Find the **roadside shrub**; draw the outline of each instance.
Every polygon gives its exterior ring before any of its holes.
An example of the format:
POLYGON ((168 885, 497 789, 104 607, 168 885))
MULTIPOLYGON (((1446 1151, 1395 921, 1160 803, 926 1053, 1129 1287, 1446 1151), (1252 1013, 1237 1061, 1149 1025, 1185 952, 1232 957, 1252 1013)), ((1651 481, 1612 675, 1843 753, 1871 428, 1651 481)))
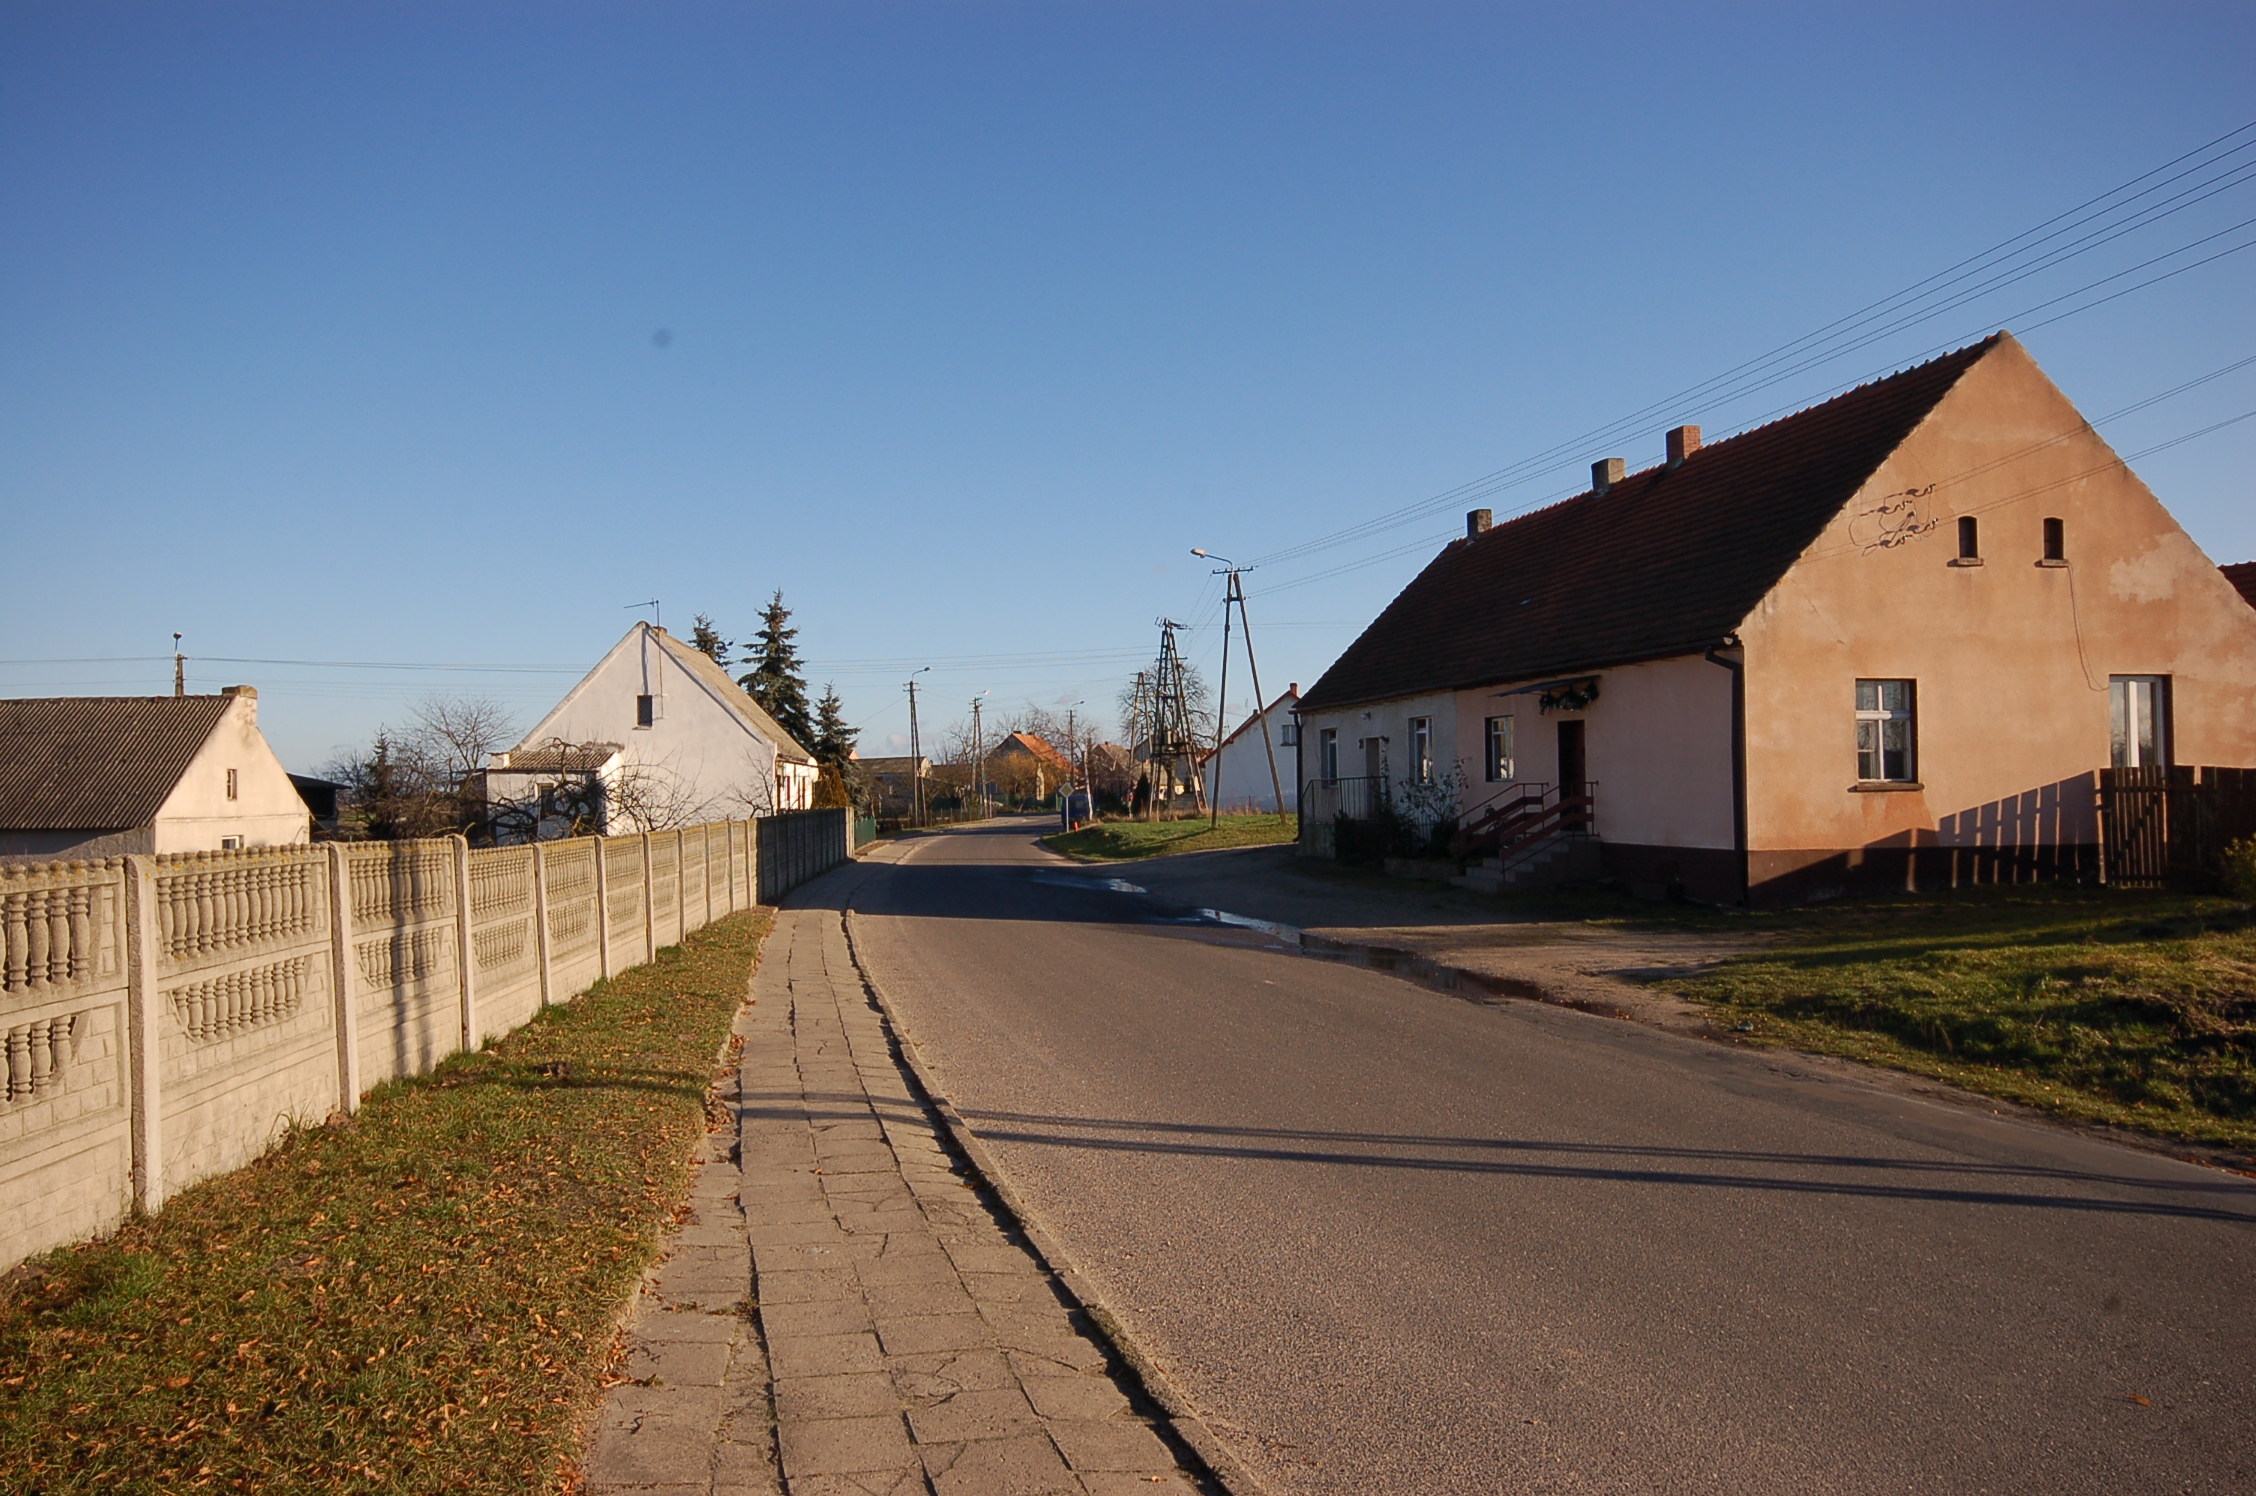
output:
POLYGON ((2224 890, 2229 896, 2247 904, 2256 905, 2256 837, 2241 838, 2225 848, 2222 858, 2221 879, 2224 890))

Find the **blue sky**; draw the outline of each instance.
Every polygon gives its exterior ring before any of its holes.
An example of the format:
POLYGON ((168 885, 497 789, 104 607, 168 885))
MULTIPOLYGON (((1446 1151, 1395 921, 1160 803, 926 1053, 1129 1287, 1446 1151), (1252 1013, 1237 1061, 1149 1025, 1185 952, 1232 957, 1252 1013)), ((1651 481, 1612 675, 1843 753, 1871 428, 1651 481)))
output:
MULTIPOLYGON (((794 609, 816 686, 834 679, 874 753, 906 728, 899 681, 925 663, 939 721, 984 689, 998 705, 1108 703, 1173 615, 1212 672, 1216 588, 1190 546, 1253 561, 1434 499, 1423 516, 1261 567, 1249 581, 1265 686, 1311 681, 1462 520, 1451 490, 1558 446, 1556 460, 1481 501, 1503 512, 1575 489, 1595 456, 1657 460, 1663 428, 1689 418, 1716 435, 1959 340, 2071 311, 2025 339, 2070 397, 2095 418, 2256 354, 2256 249, 2079 312, 2077 305, 2251 238, 2256 147, 2209 165, 2215 194, 1963 306, 1706 409, 1669 398, 2256 120, 2256 11, 2246 6, 1622 7, 1071 5, 137 6, 13 4, 0 11, 0 485, 8 517, 0 692, 163 692, 171 631, 185 632, 192 688, 255 682, 268 734, 292 768, 312 768, 430 690, 490 692, 530 721, 656 597, 679 632, 702 610, 740 638, 776 586, 794 609), (1655 403, 1623 439, 1572 440, 1655 403)), ((2135 464, 2215 560, 2256 558, 2256 421, 2243 421, 2135 464)), ((2256 408, 2256 364, 2102 427, 2129 454, 2256 408)))

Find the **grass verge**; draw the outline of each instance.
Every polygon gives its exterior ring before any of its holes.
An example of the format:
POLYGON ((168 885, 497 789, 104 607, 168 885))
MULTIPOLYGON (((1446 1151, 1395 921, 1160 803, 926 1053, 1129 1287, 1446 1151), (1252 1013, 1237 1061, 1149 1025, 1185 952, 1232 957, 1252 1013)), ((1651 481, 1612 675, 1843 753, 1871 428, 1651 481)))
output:
POLYGON ((1749 922, 1776 930, 1776 943, 1668 987, 1715 1007, 1718 1018, 1753 1039, 1912 1071, 2067 1117, 2239 1149, 2256 1149, 2256 917, 2229 900, 2186 895, 2037 887, 1984 889, 1833 905, 1749 922))
POLYGON ((1207 818, 1161 822, 1103 821, 1070 833, 1057 833, 1042 839, 1045 845, 1079 861, 1097 862, 1129 860, 1224 848, 1289 843, 1297 837, 1297 821, 1272 815, 1224 815, 1212 830, 1207 818))
POLYGON ((686 1191, 691 1154, 707 1126, 704 1096, 767 926, 765 914, 737 913, 477 1053, 454 1056, 431 1075, 380 1086, 355 1117, 295 1131, 255 1164, 194 1186, 105 1240, 38 1258, 0 1281, 0 1486, 29 1492, 510 1492, 555 1488, 574 1467, 618 1307, 634 1286, 686 1191))

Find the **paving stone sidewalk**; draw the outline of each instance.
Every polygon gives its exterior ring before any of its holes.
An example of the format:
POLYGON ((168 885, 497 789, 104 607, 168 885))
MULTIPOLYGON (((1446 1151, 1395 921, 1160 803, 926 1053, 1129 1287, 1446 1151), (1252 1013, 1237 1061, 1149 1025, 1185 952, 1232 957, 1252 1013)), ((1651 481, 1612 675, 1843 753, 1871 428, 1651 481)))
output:
POLYGON ((612 1389, 596 1428, 586 1472, 588 1495, 995 1496, 1188 1492, 1201 1489, 1134 1404, 1090 1328, 1017 1235, 957 1168, 897 1058, 854 965, 835 910, 780 912, 738 1029, 746 1042, 734 1093, 741 1135, 718 1134, 693 1191, 694 1213, 628 1323, 629 1383, 612 1389), (739 1168, 727 1165, 728 1143, 739 1145, 739 1168))

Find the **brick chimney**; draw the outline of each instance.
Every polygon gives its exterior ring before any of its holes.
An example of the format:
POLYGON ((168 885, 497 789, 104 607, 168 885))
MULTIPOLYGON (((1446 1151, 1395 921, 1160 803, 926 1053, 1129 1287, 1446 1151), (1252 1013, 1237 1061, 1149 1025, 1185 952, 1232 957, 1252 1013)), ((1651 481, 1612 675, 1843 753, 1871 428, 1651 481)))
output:
POLYGON ((1466 530, 1467 538, 1475 537, 1489 530, 1493 522, 1492 510, 1486 508, 1477 508, 1466 512, 1466 530))
POLYGON ((1593 463, 1591 469, 1593 490, 1601 495, 1609 491, 1612 486, 1622 480, 1626 472, 1626 460, 1619 457, 1609 457, 1593 463))
POLYGON ((221 688, 221 696, 240 698, 244 703, 244 714, 251 725, 255 726, 257 721, 257 706, 258 690, 252 685, 231 685, 221 688))
POLYGON ((1666 432, 1667 467, 1673 469, 1681 465, 1688 455, 1700 449, 1702 444, 1701 427, 1694 425, 1683 425, 1666 432))

